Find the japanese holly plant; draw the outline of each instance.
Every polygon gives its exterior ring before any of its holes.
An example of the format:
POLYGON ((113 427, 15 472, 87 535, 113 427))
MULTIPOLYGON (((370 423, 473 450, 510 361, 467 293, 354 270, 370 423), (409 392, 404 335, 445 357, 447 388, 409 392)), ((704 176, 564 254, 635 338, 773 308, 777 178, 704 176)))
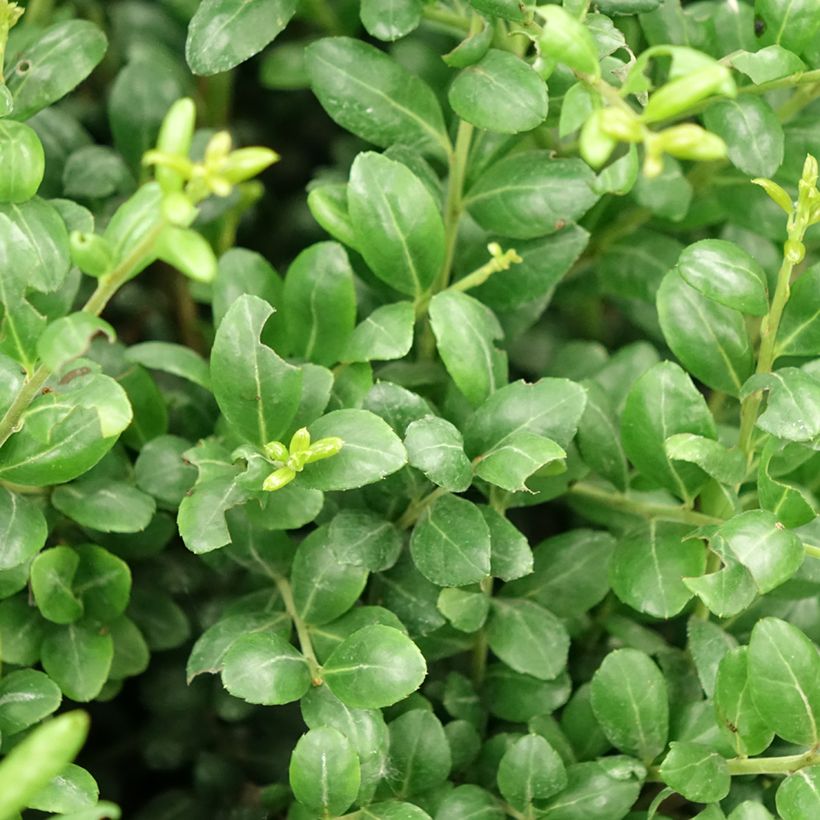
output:
POLYGON ((73 820, 349 819, 354 820, 606 820, 667 818, 816 820, 820 815, 820 224, 820 5, 814 0, 575 0, 538 4, 515 0, 0 0, 0 820, 53 816, 73 820))

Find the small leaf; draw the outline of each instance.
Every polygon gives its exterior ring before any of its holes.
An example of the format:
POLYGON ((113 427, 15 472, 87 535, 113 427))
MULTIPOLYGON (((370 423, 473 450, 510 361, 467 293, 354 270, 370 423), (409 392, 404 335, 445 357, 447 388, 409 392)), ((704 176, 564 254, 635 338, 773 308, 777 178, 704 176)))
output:
POLYGON ((462 492, 468 488, 472 482, 472 467, 464 452, 463 439, 459 430, 449 422, 437 416, 428 415, 411 423, 406 430, 404 443, 407 450, 410 465, 420 470, 434 483, 452 492, 462 492))
POLYGON ((413 340, 413 327, 415 319, 412 303, 408 302, 398 302, 376 308, 354 329, 341 358, 344 362, 386 361, 404 358, 410 350, 413 340))
POLYGON ((50 629, 42 645, 41 660, 44 669, 52 680, 59 686, 66 697, 78 702, 92 701, 100 692, 108 677, 113 657, 113 640, 109 634, 100 634, 100 630, 84 624, 70 624, 65 626, 55 626, 50 629), (73 647, 71 652, 64 651, 67 646, 73 647))
POLYGON ((375 38, 385 41, 394 41, 407 35, 417 28, 422 18, 422 0, 361 0, 360 17, 365 30, 375 38))
POLYGON ((745 459, 739 451, 727 448, 715 440, 688 433, 681 433, 669 437, 664 443, 664 448, 669 459, 696 464, 710 476, 723 483, 732 485, 739 484, 743 479, 746 472, 745 459))
POLYGON ((527 539, 505 516, 488 506, 480 506, 479 508, 489 529, 491 541, 491 574, 505 581, 511 581, 524 576, 532 572, 533 558, 527 539))
POLYGON ((390 751, 387 763, 388 781, 396 796, 405 797, 427 791, 444 783, 450 774, 452 759, 447 736, 441 723, 435 715, 424 709, 412 709, 399 717, 390 724, 390 751))
POLYGON ((489 612, 489 598, 482 592, 456 588, 446 588, 441 590, 437 604, 438 608, 453 626, 460 631, 468 633, 475 632, 483 626, 489 612))
POLYGON ((359 789, 361 776, 359 759, 348 739, 333 727, 322 727, 311 730, 299 739, 291 756, 289 771, 290 785, 297 800, 312 810, 327 816, 342 815, 354 800, 359 789))
POLYGON ((668 732, 669 707, 666 681, 658 668, 645 653, 632 649, 620 649, 612 652, 605 658, 591 682, 591 702, 594 713, 608 739, 623 752, 635 755, 645 762, 650 762, 665 748, 668 732))
POLYGON ((0 538, 0 570, 8 570, 23 564, 37 554, 45 544, 48 533, 48 526, 41 510, 29 500, 0 486, 0 519, 3 523, 0 538))
POLYGON ((48 325, 44 330, 37 343, 37 351, 40 358, 52 370, 59 370, 68 362, 85 354, 90 346, 93 338, 99 334, 104 334, 110 342, 116 340, 116 333, 108 323, 97 317, 85 312, 78 312, 58 319, 48 325))
POLYGON ((683 583, 702 600, 709 610, 719 617, 723 618, 735 616, 748 607, 758 594, 754 580, 748 570, 741 563, 732 561, 723 568, 715 572, 695 578, 682 578, 683 583))
POLYGON ((525 481, 544 466, 563 461, 567 454, 558 444, 550 439, 530 433, 522 432, 507 437, 502 444, 480 457, 476 466, 476 472, 479 477, 510 492, 529 491, 525 481))
POLYGON ((5 735, 12 735, 29 728, 57 710, 63 697, 59 688, 45 673, 30 669, 21 669, 7 674, 0 682, 0 730, 5 735))
POLYGON ((733 54, 731 58, 732 65, 740 71, 750 77, 753 83, 757 85, 779 79, 804 70, 806 64, 794 53, 777 44, 767 46, 755 52, 743 51, 733 54))
POLYGON ((380 708, 391 705, 404 698, 416 690, 424 679, 427 671, 424 657, 415 645, 406 635, 394 628, 380 625, 373 625, 362 628, 343 641, 333 652, 323 667, 323 677, 332 692, 344 703, 355 708, 380 708))
POLYGON ((69 547, 58 546, 40 553, 31 566, 31 586, 33 596, 38 608, 44 617, 55 623, 65 624, 72 623, 83 615, 83 604, 73 589, 73 583, 80 561, 78 553, 69 547))
POLYGON ((411 536, 410 549, 415 565, 424 576, 439 586, 462 586, 480 581, 490 573, 490 557, 491 549, 490 534, 484 519, 476 505, 464 499, 449 494, 438 499, 416 525, 411 536))
POLYGON ((59 773, 50 780, 48 784, 29 800, 28 807, 36 810, 50 812, 58 812, 62 815, 76 812, 96 806, 99 796, 99 788, 96 782, 89 772, 77 765, 70 763, 59 773))
POLYGON ((769 397, 765 411, 757 418, 757 426, 776 437, 790 441, 804 442, 812 440, 820 436, 820 380, 802 370, 795 368, 783 368, 773 373, 757 374, 746 382, 740 396, 745 397, 758 390, 769 390, 769 397))
POLYGON ((670 750, 660 768, 660 775, 669 786, 689 800, 701 803, 717 802, 722 799, 730 792, 731 780, 726 760, 711 748, 697 743, 672 742, 670 750))
POLYGON ((799 820, 816 815, 820 810, 820 766, 815 765, 802 769, 791 774, 780 783, 776 795, 776 803, 778 811, 783 820, 799 820))
POLYGON ((305 658, 286 640, 278 635, 270 633, 246 634, 237 639, 224 655, 221 674, 223 685, 233 695, 249 703, 268 705, 284 704, 300 699, 310 688, 310 672, 305 658))
POLYGON ((547 609, 531 601, 498 598, 493 600, 493 609, 487 624, 486 633, 489 646, 498 657, 514 670, 544 680, 552 680, 565 668, 569 646, 569 637, 563 623, 547 609))
POLYGON ((392 523, 371 512, 350 509, 341 511, 331 520, 328 532, 328 541, 337 560, 343 564, 363 567, 371 571, 384 571, 394 565, 400 554, 403 544, 400 532, 392 523))
POLYGON ((133 345, 128 348, 125 355, 128 361, 140 364, 149 369, 165 372, 187 380, 210 391, 211 387, 208 363, 196 352, 185 346, 162 342, 152 341, 133 345))
POLYGON ((538 73, 525 62, 509 52, 491 48, 480 61, 464 69, 451 84, 448 94, 450 104, 457 115, 478 128, 513 134, 531 130, 544 121, 547 115, 548 101, 546 85, 538 73))
POLYGON ((498 787, 504 797, 513 807, 524 810, 535 800, 546 799, 565 788, 568 782, 565 767, 560 757, 546 739, 536 734, 528 734, 516 741, 504 754, 500 762, 497 775, 498 787))
POLYGON ((52 502, 57 510, 81 525, 103 532, 116 532, 129 533, 142 531, 150 524, 156 509, 155 500, 150 496, 125 482, 116 482, 106 478, 88 478, 57 487, 52 495, 52 502))

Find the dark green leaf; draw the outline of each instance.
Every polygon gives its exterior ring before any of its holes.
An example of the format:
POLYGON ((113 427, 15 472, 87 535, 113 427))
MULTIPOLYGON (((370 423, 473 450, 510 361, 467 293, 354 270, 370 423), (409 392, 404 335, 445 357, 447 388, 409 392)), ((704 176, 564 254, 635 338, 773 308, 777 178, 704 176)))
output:
POLYGON ((448 739, 440 722, 429 710, 415 709, 405 713, 390 724, 390 750, 388 765, 390 787, 398 797, 405 797, 427 791, 444 782, 450 773, 452 762, 448 739))
POLYGON ((786 305, 778 331, 776 348, 778 355, 809 356, 820 355, 820 300, 820 265, 816 265, 801 275, 792 285, 790 297, 786 305))
POLYGON ((31 558, 45 545, 48 529, 46 521, 41 510, 33 502, 0 486, 0 520, 2 528, 0 532, 0 570, 8 570, 23 564, 31 558))
POLYGON ((109 634, 101 634, 98 628, 80 624, 70 624, 66 626, 54 626, 50 628, 42 644, 41 661, 44 669, 52 680, 59 686, 66 697, 78 702, 87 702, 94 699, 100 692, 107 679, 113 658, 113 640, 109 634), (71 652, 66 651, 67 646, 71 646, 71 652))
POLYGON ((114 482, 106 478, 80 480, 57 488, 52 495, 52 503, 62 513, 83 526, 103 532, 138 532, 145 529, 152 520, 156 507, 154 499, 137 488, 123 482, 114 482))
POLYGON ((30 669, 21 669, 7 674, 0 683, 0 730, 5 735, 11 735, 23 731, 54 712, 59 707, 62 697, 59 687, 42 672, 30 669))
POLYGON ((449 422, 436 416, 429 415, 408 425, 404 441, 410 465, 422 471, 434 483, 452 492, 461 492, 467 489, 472 482, 472 467, 464 452, 463 440, 460 431, 449 422))

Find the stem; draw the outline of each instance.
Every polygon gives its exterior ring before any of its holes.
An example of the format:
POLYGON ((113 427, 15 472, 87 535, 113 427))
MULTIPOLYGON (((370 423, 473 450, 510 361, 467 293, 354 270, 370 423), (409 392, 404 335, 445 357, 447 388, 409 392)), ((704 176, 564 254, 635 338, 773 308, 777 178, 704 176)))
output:
POLYGON ((651 519, 689 523, 695 525, 723 524, 723 519, 705 514, 679 506, 640 501, 622 493, 607 491, 586 482, 577 482, 569 488, 568 492, 573 495, 595 501, 609 507, 636 514, 651 519))
POLYGON ((789 774, 801 768, 814 764, 818 758, 818 753, 816 749, 812 749, 802 754, 777 757, 747 758, 735 758, 727 761, 730 775, 789 774))
POLYGON ((803 546, 806 555, 816 558, 820 558, 820 547, 804 543, 803 546))
MULTIPOLYGON (((721 560, 719 555, 715 552, 710 550, 707 554, 707 560, 704 575, 710 575, 718 571, 721 565, 721 560)), ((698 598, 694 611, 694 616, 701 620, 708 621, 710 617, 710 611, 702 599, 698 598)))
POLYGON ((471 28, 471 22, 469 18, 455 12, 449 10, 437 8, 430 5, 425 5, 423 12, 423 16, 425 20, 459 34, 468 34, 471 28))
POLYGON ((419 500, 411 503, 395 524, 401 529, 408 529, 413 526, 424 511, 436 500, 443 495, 447 494, 448 490, 442 487, 438 487, 419 500))
POLYGON ((459 291, 465 291, 479 286, 486 282, 494 273, 510 269, 514 264, 518 264, 523 261, 513 248, 503 253, 495 243, 491 243, 490 247, 493 257, 486 263, 466 276, 458 280, 450 286, 450 290, 459 291))
MULTIPOLYGON (((473 681, 476 687, 480 687, 483 682, 486 669, 488 652, 488 642, 485 628, 483 627, 476 633, 472 659, 472 675, 473 681)), ((493 592, 493 579, 490 575, 480 581, 480 587, 483 594, 491 599, 493 592)))
MULTIPOLYGON (((150 253, 165 225, 165 221, 161 221, 149 231, 138 245, 110 272, 100 279, 96 289, 82 310, 95 316, 99 315, 119 288, 130 276, 136 266, 150 253)), ((53 372, 46 364, 40 364, 29 377, 0 421, 0 447, 2 447, 11 435, 17 430, 22 415, 53 372)))
POLYGON ((321 668, 314 651, 307 626, 298 613, 294 602, 291 585, 285 577, 273 573, 273 578, 281 596, 287 612, 295 627, 301 650, 308 664, 313 686, 322 685, 321 668))

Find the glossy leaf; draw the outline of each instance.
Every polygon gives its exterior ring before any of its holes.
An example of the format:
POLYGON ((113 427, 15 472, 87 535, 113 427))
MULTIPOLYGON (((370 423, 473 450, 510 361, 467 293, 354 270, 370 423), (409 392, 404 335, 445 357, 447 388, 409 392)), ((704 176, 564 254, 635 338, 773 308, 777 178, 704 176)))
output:
POLYGON ((820 790, 820 766, 811 766, 794 773, 781 782, 777 790, 776 797, 777 809, 783 820, 798 820, 803 817, 810 817, 820 809, 820 798, 817 794, 820 790))
POLYGON ((777 342, 778 355, 812 356, 820 355, 820 326, 818 322, 820 316, 820 266, 814 266, 799 277, 792 285, 790 298, 786 304, 778 331, 777 342))
POLYGON ((0 486, 0 519, 3 523, 0 532, 0 570, 6 570, 19 566, 34 556, 45 544, 48 530, 46 521, 40 509, 29 500, 0 486))
POLYGON ((353 331, 341 359, 348 362, 385 361, 404 358, 410 350, 413 340, 414 311, 411 302, 398 302, 394 304, 381 306, 372 311, 353 331))
POLYGON ((419 24, 422 18, 422 0, 366 0, 362 0, 360 12, 362 23, 369 34, 380 40, 387 41, 393 41, 405 36, 414 30, 419 24))
POLYGON ((660 773, 665 783, 688 799, 700 803, 708 803, 720 801, 729 793, 731 779, 726 761, 714 750, 701 744, 673 742, 670 747, 670 751, 660 767, 660 773))
POLYGON ((567 778, 564 765, 557 753, 544 738, 536 734, 528 734, 516 741, 505 753, 500 762, 497 776, 499 788, 502 794, 511 805, 519 809, 525 809, 536 799, 547 799, 567 786, 567 778))
POLYGON ((435 416, 426 416, 409 424, 406 431, 404 443, 407 450, 409 464, 420 470, 434 483, 452 492, 461 492, 467 489, 472 482, 472 467, 464 452, 463 438, 459 430, 446 420, 435 416))
POLYGON ((46 636, 41 649, 41 661, 44 669, 52 680, 59 686, 65 696, 76 702, 87 702, 95 698, 100 692, 107 679, 113 658, 113 640, 109 634, 100 634, 98 629, 81 624, 71 624, 52 627, 46 636), (72 653, 65 653, 66 645, 72 645, 72 653))

